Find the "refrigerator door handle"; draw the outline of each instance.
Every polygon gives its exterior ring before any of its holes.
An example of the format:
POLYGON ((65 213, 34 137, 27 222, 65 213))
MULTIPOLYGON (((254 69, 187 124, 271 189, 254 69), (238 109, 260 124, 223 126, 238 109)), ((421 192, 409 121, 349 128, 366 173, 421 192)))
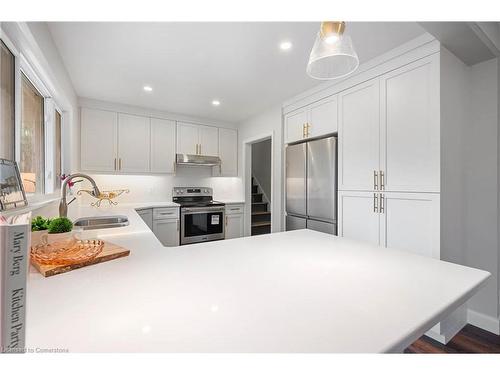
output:
POLYGON ((373 212, 377 213, 379 212, 378 205, 378 200, 377 193, 373 193, 373 212))

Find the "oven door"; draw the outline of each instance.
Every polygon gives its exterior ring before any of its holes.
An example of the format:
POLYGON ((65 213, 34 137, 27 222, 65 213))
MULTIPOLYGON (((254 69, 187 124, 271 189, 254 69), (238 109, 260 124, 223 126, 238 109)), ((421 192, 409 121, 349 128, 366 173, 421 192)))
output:
POLYGON ((220 207, 215 208, 203 207, 196 208, 181 208, 181 236, 180 241, 181 245, 186 244, 201 242, 224 239, 225 237, 224 214, 224 209, 220 207))

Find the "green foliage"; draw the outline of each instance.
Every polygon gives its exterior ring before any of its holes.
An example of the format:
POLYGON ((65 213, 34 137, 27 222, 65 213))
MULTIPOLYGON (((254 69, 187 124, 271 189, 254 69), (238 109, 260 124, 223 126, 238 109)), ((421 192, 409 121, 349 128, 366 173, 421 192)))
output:
POLYGON ((73 223, 67 218, 63 217, 59 217, 52 220, 51 221, 48 228, 48 234, 64 233, 69 232, 71 231, 73 227, 73 223))
POLYGON ((40 231, 47 230, 51 221, 51 219, 42 217, 43 216, 36 216, 36 217, 32 219, 31 226, 31 231, 40 231))

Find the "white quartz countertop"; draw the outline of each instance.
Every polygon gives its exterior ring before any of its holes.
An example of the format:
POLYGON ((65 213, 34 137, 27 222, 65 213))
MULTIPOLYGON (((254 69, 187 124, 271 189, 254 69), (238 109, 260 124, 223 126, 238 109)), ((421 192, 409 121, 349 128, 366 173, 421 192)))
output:
POLYGON ((163 247, 133 209, 143 205, 120 205, 110 208, 71 207, 69 217, 116 214, 127 214, 131 223, 129 227, 86 232, 132 250, 130 256, 46 278, 32 270, 28 284, 27 307, 27 347, 68 349, 72 352, 399 352, 473 295, 489 276, 487 272, 415 255, 401 251, 381 248, 363 243, 308 230, 303 230, 169 248, 163 247))

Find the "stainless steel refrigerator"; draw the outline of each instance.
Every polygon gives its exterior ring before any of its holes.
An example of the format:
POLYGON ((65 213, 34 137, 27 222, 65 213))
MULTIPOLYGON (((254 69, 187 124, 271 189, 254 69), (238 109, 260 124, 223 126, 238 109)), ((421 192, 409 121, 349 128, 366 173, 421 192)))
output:
POLYGON ((332 234, 337 234, 337 137, 330 137, 292 145, 286 146, 286 231, 306 228, 332 234))

